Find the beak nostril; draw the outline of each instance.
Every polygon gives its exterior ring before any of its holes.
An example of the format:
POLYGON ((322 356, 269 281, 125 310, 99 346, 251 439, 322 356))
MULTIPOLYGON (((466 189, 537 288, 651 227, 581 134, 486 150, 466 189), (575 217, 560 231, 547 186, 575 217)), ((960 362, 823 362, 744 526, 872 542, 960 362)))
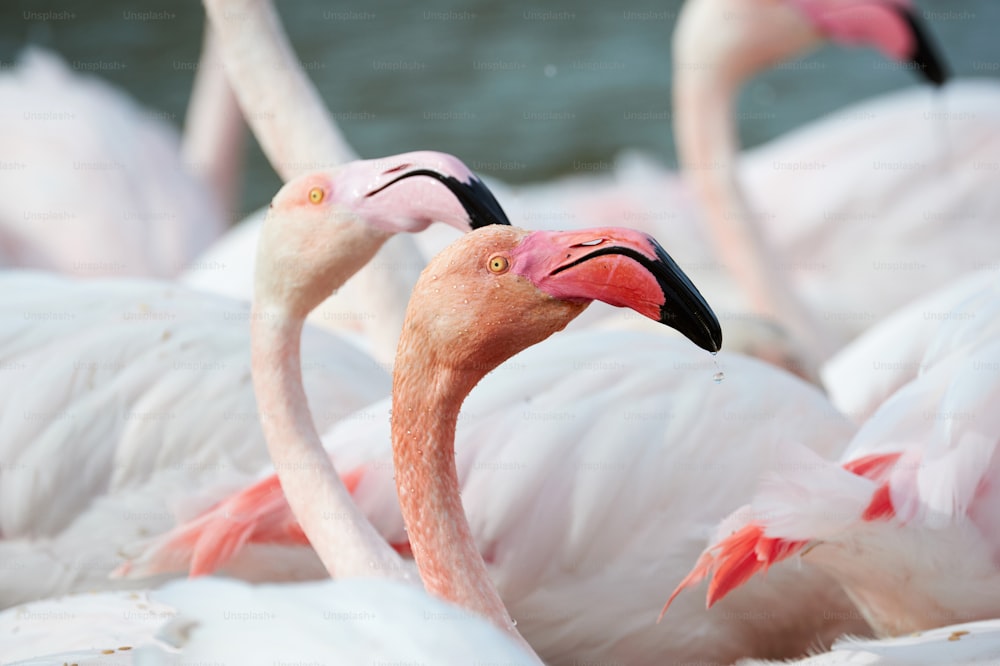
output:
POLYGON ((386 175, 404 170, 412 166, 410 163, 405 163, 389 169, 382 173, 386 175))

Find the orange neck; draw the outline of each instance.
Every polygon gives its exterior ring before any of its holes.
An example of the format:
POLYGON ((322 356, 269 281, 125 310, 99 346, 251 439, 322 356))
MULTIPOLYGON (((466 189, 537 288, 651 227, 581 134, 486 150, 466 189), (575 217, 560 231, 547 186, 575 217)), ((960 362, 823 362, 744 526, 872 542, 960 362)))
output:
POLYGON ((424 585, 429 592, 488 618, 528 650, 532 650, 517 631, 491 579, 473 539, 461 502, 454 453, 455 430, 461 403, 488 369, 457 370, 446 367, 435 353, 422 344, 410 345, 406 335, 400 341, 393 386, 392 440, 396 484, 411 546, 424 585))

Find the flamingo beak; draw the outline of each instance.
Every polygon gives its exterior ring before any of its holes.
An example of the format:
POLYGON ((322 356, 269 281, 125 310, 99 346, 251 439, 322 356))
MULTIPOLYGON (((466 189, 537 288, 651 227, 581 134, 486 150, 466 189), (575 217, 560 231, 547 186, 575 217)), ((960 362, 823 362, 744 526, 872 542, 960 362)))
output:
POLYGON ((930 36, 930 32, 924 22, 911 8, 898 7, 901 17, 910 28, 914 42, 914 49, 909 59, 919 70, 920 74, 931 83, 939 86, 945 83, 950 76, 944 58, 940 55, 940 51, 930 36))
POLYGON ((688 277, 652 236, 627 228, 599 228, 569 232, 535 232, 528 234, 513 252, 513 270, 532 281, 540 290, 562 300, 597 300, 619 307, 626 307, 677 330, 699 347, 715 353, 722 347, 721 326, 711 308, 688 277))
POLYGON ((475 229, 494 224, 511 226, 504 211, 492 193, 480 179, 471 173, 461 174, 462 178, 430 168, 415 168, 402 173, 388 182, 369 192, 364 197, 370 197, 405 179, 420 176, 430 177, 440 182, 454 195, 468 215, 471 228, 475 229))

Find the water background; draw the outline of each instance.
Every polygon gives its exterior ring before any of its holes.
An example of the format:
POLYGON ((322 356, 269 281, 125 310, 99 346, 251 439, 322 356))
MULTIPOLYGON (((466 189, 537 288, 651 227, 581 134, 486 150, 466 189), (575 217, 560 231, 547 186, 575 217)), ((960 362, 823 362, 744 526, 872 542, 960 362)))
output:
MULTIPOLYGON (((670 122, 670 39, 681 0, 631 0, 606 3, 430 0, 389 2, 286 0, 278 7, 299 56, 353 146, 362 156, 371 157, 418 149, 435 149, 455 153, 476 169, 514 183, 535 181, 573 172, 575 163, 612 162, 620 149, 644 147, 669 165, 676 165, 670 122)), ((195 0, 0 0, 0 68, 9 69, 19 49, 30 41, 58 51, 81 72, 103 62, 99 73, 180 127, 199 54, 205 14, 195 0), (43 19, 49 11, 72 17, 43 19)), ((745 146, 754 146, 825 113, 885 91, 916 84, 914 74, 889 64, 875 51, 826 47, 788 66, 757 76, 740 97, 741 136, 745 146)), ((916 3, 957 76, 1000 76, 1000 3, 996 0, 921 0, 916 3)), ((255 145, 249 152, 243 199, 244 213, 266 203, 281 184, 255 145)))

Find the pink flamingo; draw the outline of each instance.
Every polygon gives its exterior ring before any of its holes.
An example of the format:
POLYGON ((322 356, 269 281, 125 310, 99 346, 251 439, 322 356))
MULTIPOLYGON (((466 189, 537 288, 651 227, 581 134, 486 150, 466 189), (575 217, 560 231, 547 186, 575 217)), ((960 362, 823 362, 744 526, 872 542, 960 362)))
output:
MULTIPOLYGON (((400 503, 421 577, 428 591, 479 613, 516 636, 516 630, 489 578, 462 511, 454 459, 454 432, 461 402, 483 376, 513 354, 563 328, 594 299, 629 308, 672 326, 701 347, 714 351, 721 345, 721 332, 711 310, 673 261, 649 237, 618 228, 559 233, 485 228, 452 244, 427 267, 411 298, 395 364, 393 399, 398 408, 392 422, 393 458, 400 503)), ((371 575, 372 568, 405 576, 398 557, 353 503, 320 443, 301 390, 298 343, 305 315, 330 292, 327 266, 348 261, 358 251, 354 228, 343 229, 337 243, 316 252, 313 236, 324 229, 271 224, 262 230, 252 327, 254 379, 269 449, 291 506, 330 574, 341 576, 371 575), (285 247, 274 259, 297 256, 294 271, 284 262, 269 266, 264 255, 280 242, 285 247), (337 530, 328 530, 325 515, 344 516, 337 530)))
POLYGON ((1000 395, 1000 347, 995 338, 1000 327, 1000 293, 993 279, 973 295, 938 313, 943 323, 922 359, 920 374, 885 401, 861 427, 839 465, 796 447, 789 448, 786 465, 766 478, 755 501, 722 523, 715 540, 671 597, 712 575, 708 596, 709 605, 774 563, 798 555, 838 580, 876 631, 885 637, 997 615, 1000 572, 997 567, 997 449, 1000 420, 992 405, 1000 395))
MULTIPOLYGON (((725 2, 691 0, 684 7, 675 35, 675 132, 689 189, 675 175, 647 160, 621 159, 611 182, 580 176, 561 183, 514 188, 510 196, 499 192, 512 219, 535 225, 567 224, 566 220, 592 221, 596 217, 638 227, 667 239, 688 262, 685 267, 711 297, 727 330, 730 350, 749 348, 756 356, 810 356, 813 369, 825 357, 811 351, 813 337, 777 339, 771 347, 759 340, 733 345, 746 324, 747 298, 719 268, 720 251, 710 249, 699 222, 698 200, 722 222, 706 218, 715 239, 755 236, 769 241, 771 260, 764 254, 764 276, 778 265, 812 312, 807 314, 829 337, 828 353, 908 301, 973 267, 996 261, 992 248, 968 240, 986 235, 1000 197, 990 183, 998 136, 995 123, 1000 104, 1000 87, 988 81, 956 81, 938 90, 907 90, 855 105, 794 131, 766 145, 738 155, 738 131, 730 108, 739 86, 758 70, 801 54, 823 38, 877 46, 894 57, 924 59, 903 47, 908 19, 896 15, 905 3, 753 2, 737 13, 725 2), (870 12, 881 17, 870 22, 871 32, 847 32, 859 26, 850 20, 870 12), (758 231, 729 229, 743 219, 753 219, 758 231), (697 161, 719 168, 699 170, 697 161), (742 211, 746 218, 720 211, 742 211)), ((751 244, 725 241, 729 252, 750 252, 751 244)), ((757 300, 764 303, 783 292, 766 288, 757 300)), ((742 283, 764 284, 761 276, 742 283)))
MULTIPOLYGON (((704 0, 685 4, 673 40, 674 64, 675 127, 680 160, 707 212, 706 218, 713 245, 723 265, 737 278, 749 297, 752 310, 782 324, 797 338, 810 341, 809 351, 824 359, 837 348, 827 329, 803 303, 779 268, 755 213, 746 202, 737 179, 736 163, 739 147, 733 116, 736 89, 754 72, 815 47, 826 37, 845 42, 873 44, 895 60, 916 59, 929 77, 941 83, 944 75, 914 21, 908 21, 907 4, 893 0, 757 2, 732 27, 732 4, 722 0, 704 0)), ((814 359, 807 373, 814 374, 817 365, 814 359)))

